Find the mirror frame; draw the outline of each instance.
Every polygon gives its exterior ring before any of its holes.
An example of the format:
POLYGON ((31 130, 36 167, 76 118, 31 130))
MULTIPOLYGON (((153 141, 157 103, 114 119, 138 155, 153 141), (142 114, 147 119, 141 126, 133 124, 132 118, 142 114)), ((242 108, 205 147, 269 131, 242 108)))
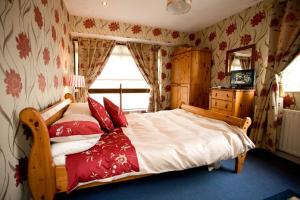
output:
POLYGON ((228 62, 229 54, 234 52, 247 49, 251 49, 251 69, 252 69, 256 68, 254 66, 254 60, 255 48, 255 44, 253 44, 251 45, 245 46, 234 49, 228 50, 226 53, 225 68, 225 73, 227 76, 230 75, 231 69, 230 71, 230 66, 228 66, 228 62))

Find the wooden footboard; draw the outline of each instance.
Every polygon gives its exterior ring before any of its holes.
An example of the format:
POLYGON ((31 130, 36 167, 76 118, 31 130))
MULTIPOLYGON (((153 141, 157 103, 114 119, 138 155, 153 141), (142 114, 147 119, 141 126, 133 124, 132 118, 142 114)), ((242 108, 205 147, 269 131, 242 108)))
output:
MULTIPOLYGON (((225 121, 227 123, 231 125, 240 127, 247 136, 247 131, 251 124, 251 118, 247 117, 243 119, 237 117, 226 115, 208 110, 188 105, 182 104, 181 107, 181 109, 188 111, 192 113, 207 117, 214 119, 225 121)), ((235 172, 237 173, 241 172, 242 169, 244 164, 247 152, 243 152, 242 154, 238 155, 237 159, 236 157, 235 168, 235 172)))
MULTIPOLYGON (((65 166, 55 166, 52 159, 50 141, 48 130, 48 126, 61 118, 71 102, 75 102, 73 96, 67 93, 65 97, 66 100, 62 101, 51 107, 43 111, 39 111, 33 108, 26 108, 20 112, 20 120, 31 129, 33 137, 33 144, 29 155, 28 178, 29 184, 33 199, 41 199, 50 200, 54 199, 56 193, 67 191, 67 174, 65 166)), ((251 119, 249 118, 242 119, 217 113, 188 105, 182 105, 181 108, 187 111, 214 119, 222 120, 230 124, 242 128, 246 135, 247 130, 251 123, 251 119)), ((111 183, 125 181, 143 177, 150 175, 142 175, 140 176, 133 176, 117 180, 107 183, 92 183, 79 188, 84 188, 99 185, 103 185, 111 183)), ((246 151, 236 158, 236 163, 235 172, 241 172, 246 155, 246 151)))

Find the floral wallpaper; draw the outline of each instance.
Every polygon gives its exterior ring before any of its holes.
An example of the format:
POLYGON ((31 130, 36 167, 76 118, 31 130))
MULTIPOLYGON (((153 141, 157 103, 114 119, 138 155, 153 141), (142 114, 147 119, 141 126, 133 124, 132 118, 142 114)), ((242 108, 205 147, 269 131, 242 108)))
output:
POLYGON ((161 72, 160 75, 162 77, 159 77, 160 84, 161 96, 160 100, 161 102, 160 107, 162 110, 171 108, 170 107, 171 98, 170 94, 171 88, 171 78, 172 62, 171 64, 172 57, 171 57, 175 47, 165 46, 161 46, 160 53, 161 62, 160 71, 161 72))
POLYGON ((270 0, 266 0, 232 16, 225 19, 194 34, 194 37, 186 41, 187 44, 203 48, 209 48, 212 52, 213 62, 211 74, 211 86, 221 86, 228 87, 230 84, 229 76, 225 76, 225 67, 226 51, 232 49, 249 45, 254 44, 256 45, 256 49, 254 57, 255 58, 256 84, 258 90, 260 91, 261 87, 260 83, 262 83, 261 77, 265 72, 265 68, 267 65, 269 36, 269 29, 272 1, 270 0))
POLYGON ((89 18, 77 16, 71 16, 70 18, 71 32, 74 33, 94 34, 104 36, 114 36, 126 38, 132 38, 150 41, 155 42, 162 42, 172 44, 180 44, 189 37, 189 33, 181 32, 174 30, 169 30, 156 27, 152 27, 143 25, 136 24, 132 24, 121 22, 105 20, 103 19, 89 18))
POLYGON ((0 199, 29 199, 30 196, 27 184, 27 172, 28 154, 30 146, 30 132, 25 128, 23 128, 19 120, 19 112, 25 107, 34 107, 38 109, 42 109, 59 100, 64 93, 63 78, 64 75, 73 71, 72 46, 69 35, 69 16, 62 1, 52 0, 31 0, 21 1, 1 0, 0 9, 0 92, 1 99, 0 110, 0 123, 1 127, 0 140, 0 199))

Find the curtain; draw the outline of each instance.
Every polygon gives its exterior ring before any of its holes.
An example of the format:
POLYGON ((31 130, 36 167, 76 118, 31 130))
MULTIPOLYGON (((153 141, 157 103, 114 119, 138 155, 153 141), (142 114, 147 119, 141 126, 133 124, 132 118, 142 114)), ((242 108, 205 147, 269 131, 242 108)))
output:
POLYGON ((76 102, 86 102, 89 88, 99 75, 102 71, 107 61, 116 42, 111 40, 92 39, 78 38, 78 47, 79 75, 83 75, 85 78, 85 88, 79 88, 78 95, 76 95, 76 102))
POLYGON ((242 70, 244 70, 251 69, 250 62, 250 60, 251 62, 250 57, 240 56, 235 57, 238 59, 239 59, 241 66, 242 70))
POLYGON ((160 95, 158 79, 158 51, 159 47, 155 45, 136 43, 131 42, 127 42, 127 46, 135 61, 135 62, 144 78, 147 83, 150 87, 150 97, 149 101, 148 112, 154 112, 159 110, 160 100, 160 95))
POLYGON ((289 1, 276 0, 273 7, 270 28, 269 49, 268 64, 265 72, 263 88, 262 89, 256 100, 256 107, 251 135, 251 139, 256 143, 257 147, 266 149, 272 151, 276 151, 276 132, 277 124, 281 122, 278 118, 278 100, 279 96, 278 85, 278 74, 283 71, 292 60, 299 52, 300 48, 300 5, 299 0, 287 0, 289 1))

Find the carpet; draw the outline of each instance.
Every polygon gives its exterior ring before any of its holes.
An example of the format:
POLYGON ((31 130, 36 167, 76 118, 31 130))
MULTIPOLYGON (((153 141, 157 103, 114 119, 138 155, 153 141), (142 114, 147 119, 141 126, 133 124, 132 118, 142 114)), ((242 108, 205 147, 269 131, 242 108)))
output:
POLYGON ((299 199, 300 199, 300 195, 293 191, 289 189, 287 190, 286 190, 277 194, 274 195, 263 200, 286 200, 290 198, 295 197, 299 199))

